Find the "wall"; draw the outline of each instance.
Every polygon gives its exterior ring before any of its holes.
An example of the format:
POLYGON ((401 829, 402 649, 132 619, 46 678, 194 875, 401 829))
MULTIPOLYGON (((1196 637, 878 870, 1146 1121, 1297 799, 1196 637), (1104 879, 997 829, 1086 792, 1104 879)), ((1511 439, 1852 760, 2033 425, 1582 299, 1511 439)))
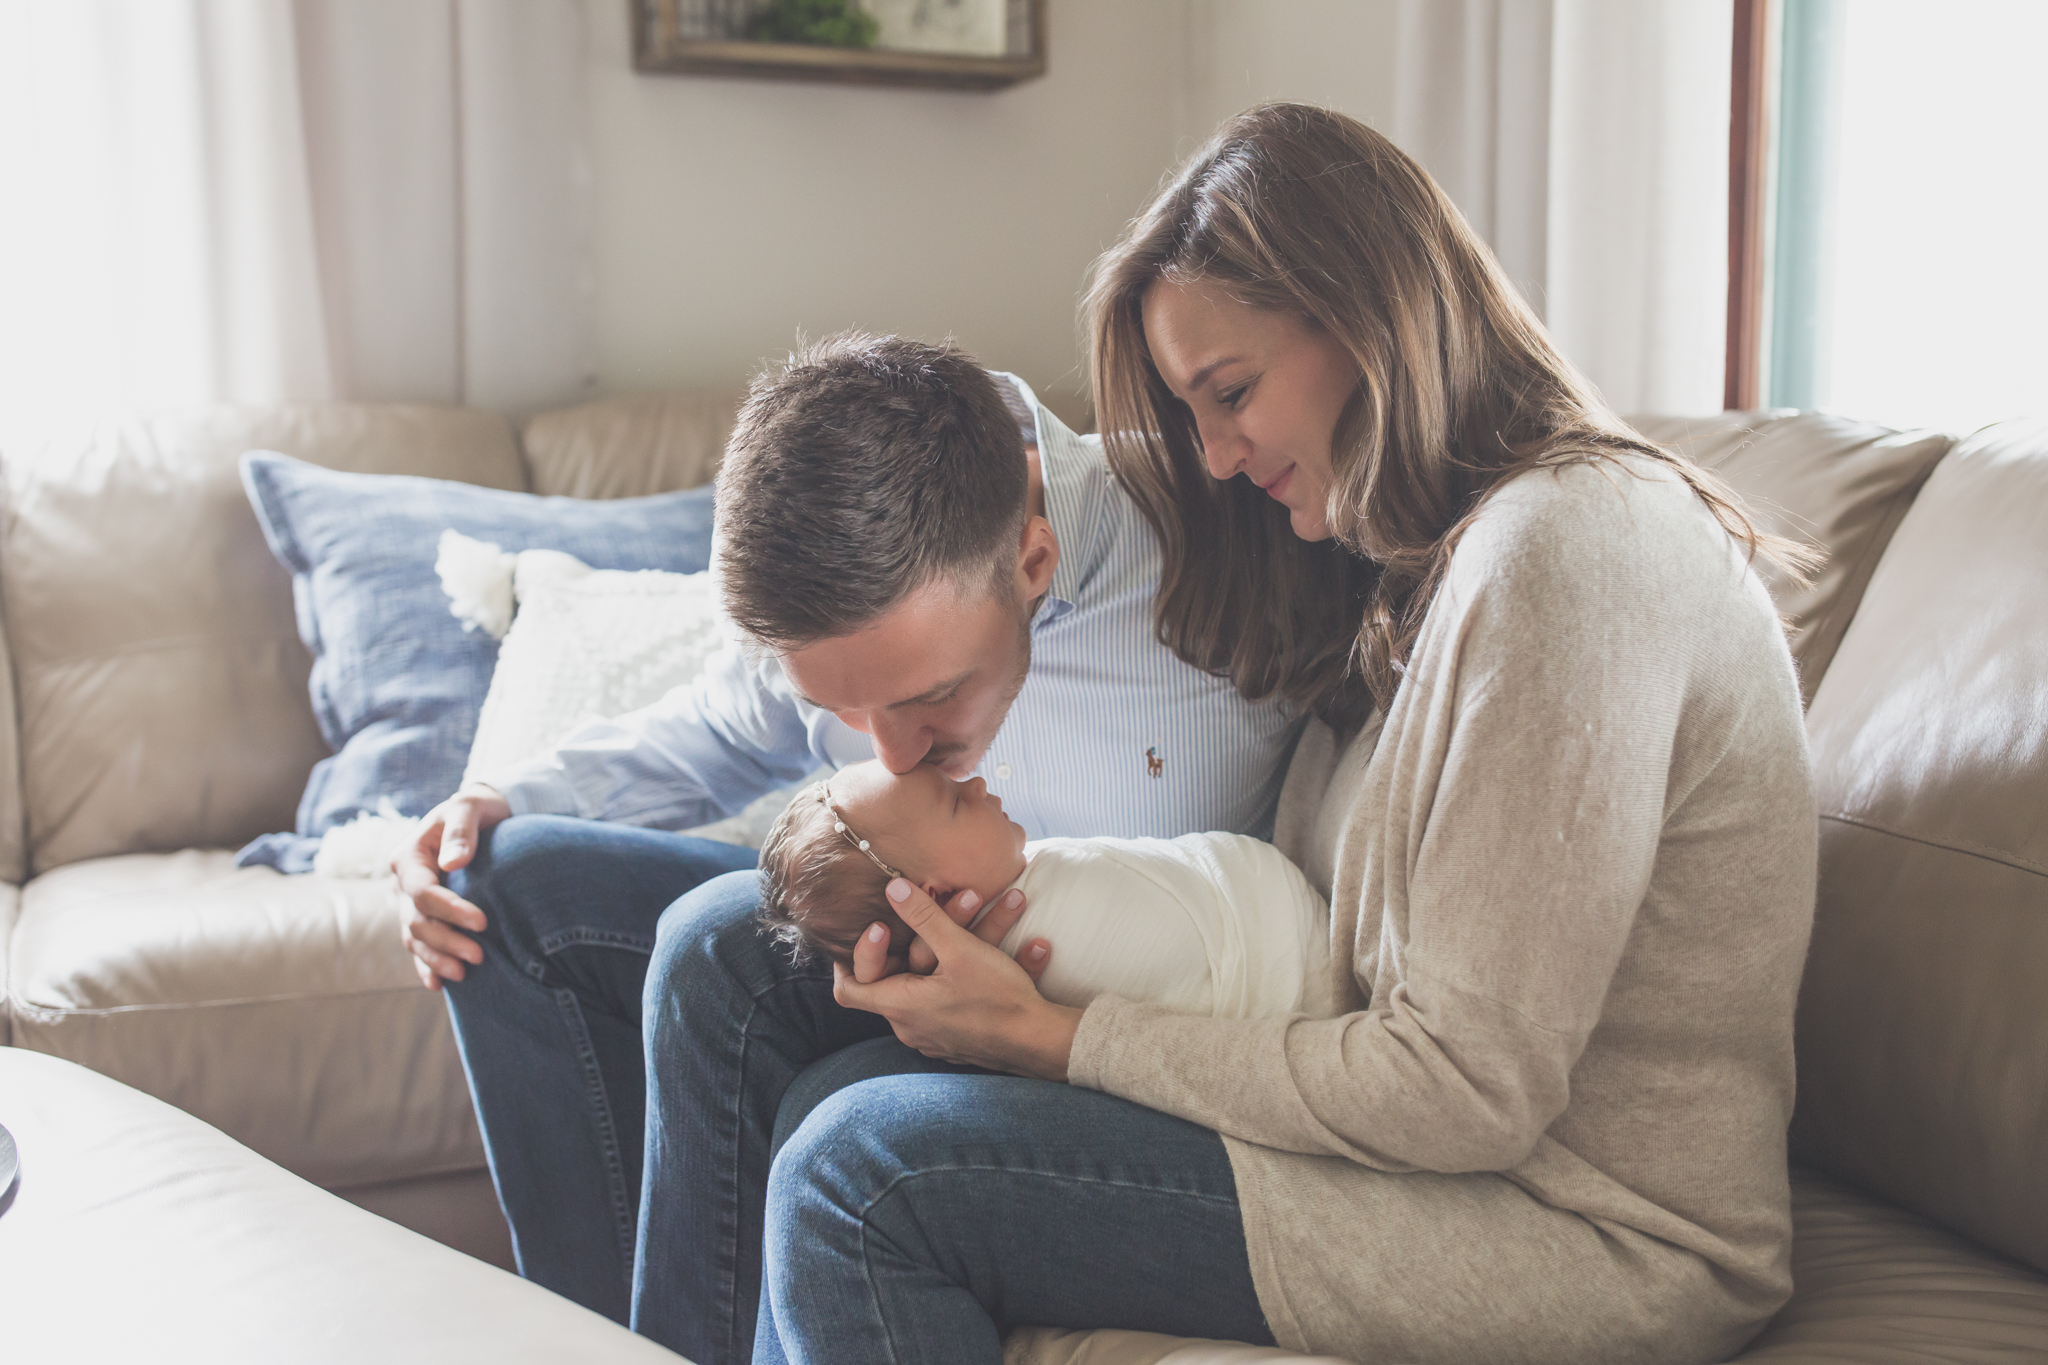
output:
POLYGON ((1192 151, 1222 120, 1256 102, 1283 99, 1326 105, 1389 133, 1394 101, 1394 49, 1396 0, 1184 0, 1185 47, 1180 116, 1185 151, 1192 151))
POLYGON ((992 95, 634 74, 625 0, 585 0, 599 387, 607 391, 738 384, 802 332, 816 336, 851 326, 957 340, 988 364, 1022 373, 1068 421, 1087 421, 1076 306, 1090 260, 1115 238, 1171 165, 1226 115, 1262 97, 1314 98, 1383 126, 1391 103, 1392 0, 1050 0, 1048 75, 992 95))

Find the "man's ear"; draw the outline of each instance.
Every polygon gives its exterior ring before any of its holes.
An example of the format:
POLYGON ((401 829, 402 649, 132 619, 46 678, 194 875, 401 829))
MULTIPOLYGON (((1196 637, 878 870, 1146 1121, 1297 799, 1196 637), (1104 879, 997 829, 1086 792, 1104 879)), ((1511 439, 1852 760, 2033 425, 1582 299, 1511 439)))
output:
POLYGON ((1021 533, 1017 571, 1017 590, 1020 603, 1034 602, 1048 591, 1060 558, 1060 547, 1049 522, 1043 516, 1032 516, 1027 518, 1021 533))

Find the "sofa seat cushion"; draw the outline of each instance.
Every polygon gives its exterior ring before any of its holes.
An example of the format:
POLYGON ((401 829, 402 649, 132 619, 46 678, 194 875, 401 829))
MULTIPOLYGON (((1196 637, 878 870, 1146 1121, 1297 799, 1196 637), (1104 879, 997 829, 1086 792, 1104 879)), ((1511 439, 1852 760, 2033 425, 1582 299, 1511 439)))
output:
POLYGON ((1815 1173, 1794 1173, 1794 1297, 1739 1360, 1786 1365, 1834 1365, 1851 1360, 1862 1365, 1972 1365, 2048 1358, 2048 1278, 1904 1211, 1815 1173))
MULTIPOLYGON (((2048 1358, 2048 1279, 1914 1216, 1817 1174, 1795 1170, 1793 1181, 1795 1295, 1737 1361, 1790 1365, 1992 1365, 2048 1358)), ((1303 1357, 1268 1348, 1123 1331, 1082 1332, 1023 1327, 1007 1338, 1004 1365, 1328 1365, 1325 1357, 1303 1357)))
POLYGON ((172 854, 133 854, 83 861, 46 873, 24 887, 7 980, 14 1044, 73 1060, 194 1113, 310 1181, 338 1187, 482 1167, 484 1156, 442 998, 420 986, 398 937, 398 903, 388 881, 287 877, 268 869, 235 869, 225 849, 172 854))
POLYGON ((536 1285, 436 1244, 299 1180, 187 1114, 61 1060, 0 1048, 0 1117, 19 1140, 22 1173, 11 1206, 0 1212, 0 1340, 12 1361, 141 1361, 203 1365, 345 1365, 487 1361, 500 1365, 571 1361, 675 1363, 680 1357, 536 1285))

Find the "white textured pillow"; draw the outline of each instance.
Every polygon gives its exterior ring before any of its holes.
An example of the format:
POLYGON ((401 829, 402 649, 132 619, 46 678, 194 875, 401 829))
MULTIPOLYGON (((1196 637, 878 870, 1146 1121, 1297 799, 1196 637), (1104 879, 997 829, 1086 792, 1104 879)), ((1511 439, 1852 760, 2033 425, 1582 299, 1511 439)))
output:
MULTIPOLYGON (((443 535, 441 571, 458 617, 470 603, 503 601, 496 584, 477 579, 493 569, 509 577, 514 609, 480 717, 464 780, 509 768, 559 743, 582 724, 639 709, 695 678, 726 637, 726 626, 709 573, 681 574, 653 571, 598 571, 563 553, 541 550, 511 555, 451 531, 443 535)), ((794 786, 763 796, 738 815, 688 833, 757 848, 794 786)), ((486 619, 477 623, 488 631, 497 621, 486 619)))

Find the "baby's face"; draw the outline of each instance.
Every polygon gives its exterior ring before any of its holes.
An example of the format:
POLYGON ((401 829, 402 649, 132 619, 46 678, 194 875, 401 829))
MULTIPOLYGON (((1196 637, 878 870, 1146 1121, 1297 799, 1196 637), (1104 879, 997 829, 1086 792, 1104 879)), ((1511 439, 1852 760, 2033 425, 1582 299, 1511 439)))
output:
POLYGON ((850 827, 870 843, 881 859, 941 898, 954 891, 972 889, 987 903, 1023 873, 1026 831, 1005 816, 1000 799, 990 793, 980 777, 955 782, 931 765, 920 765, 905 775, 892 774, 879 761, 850 765, 831 778, 830 795, 850 827))

